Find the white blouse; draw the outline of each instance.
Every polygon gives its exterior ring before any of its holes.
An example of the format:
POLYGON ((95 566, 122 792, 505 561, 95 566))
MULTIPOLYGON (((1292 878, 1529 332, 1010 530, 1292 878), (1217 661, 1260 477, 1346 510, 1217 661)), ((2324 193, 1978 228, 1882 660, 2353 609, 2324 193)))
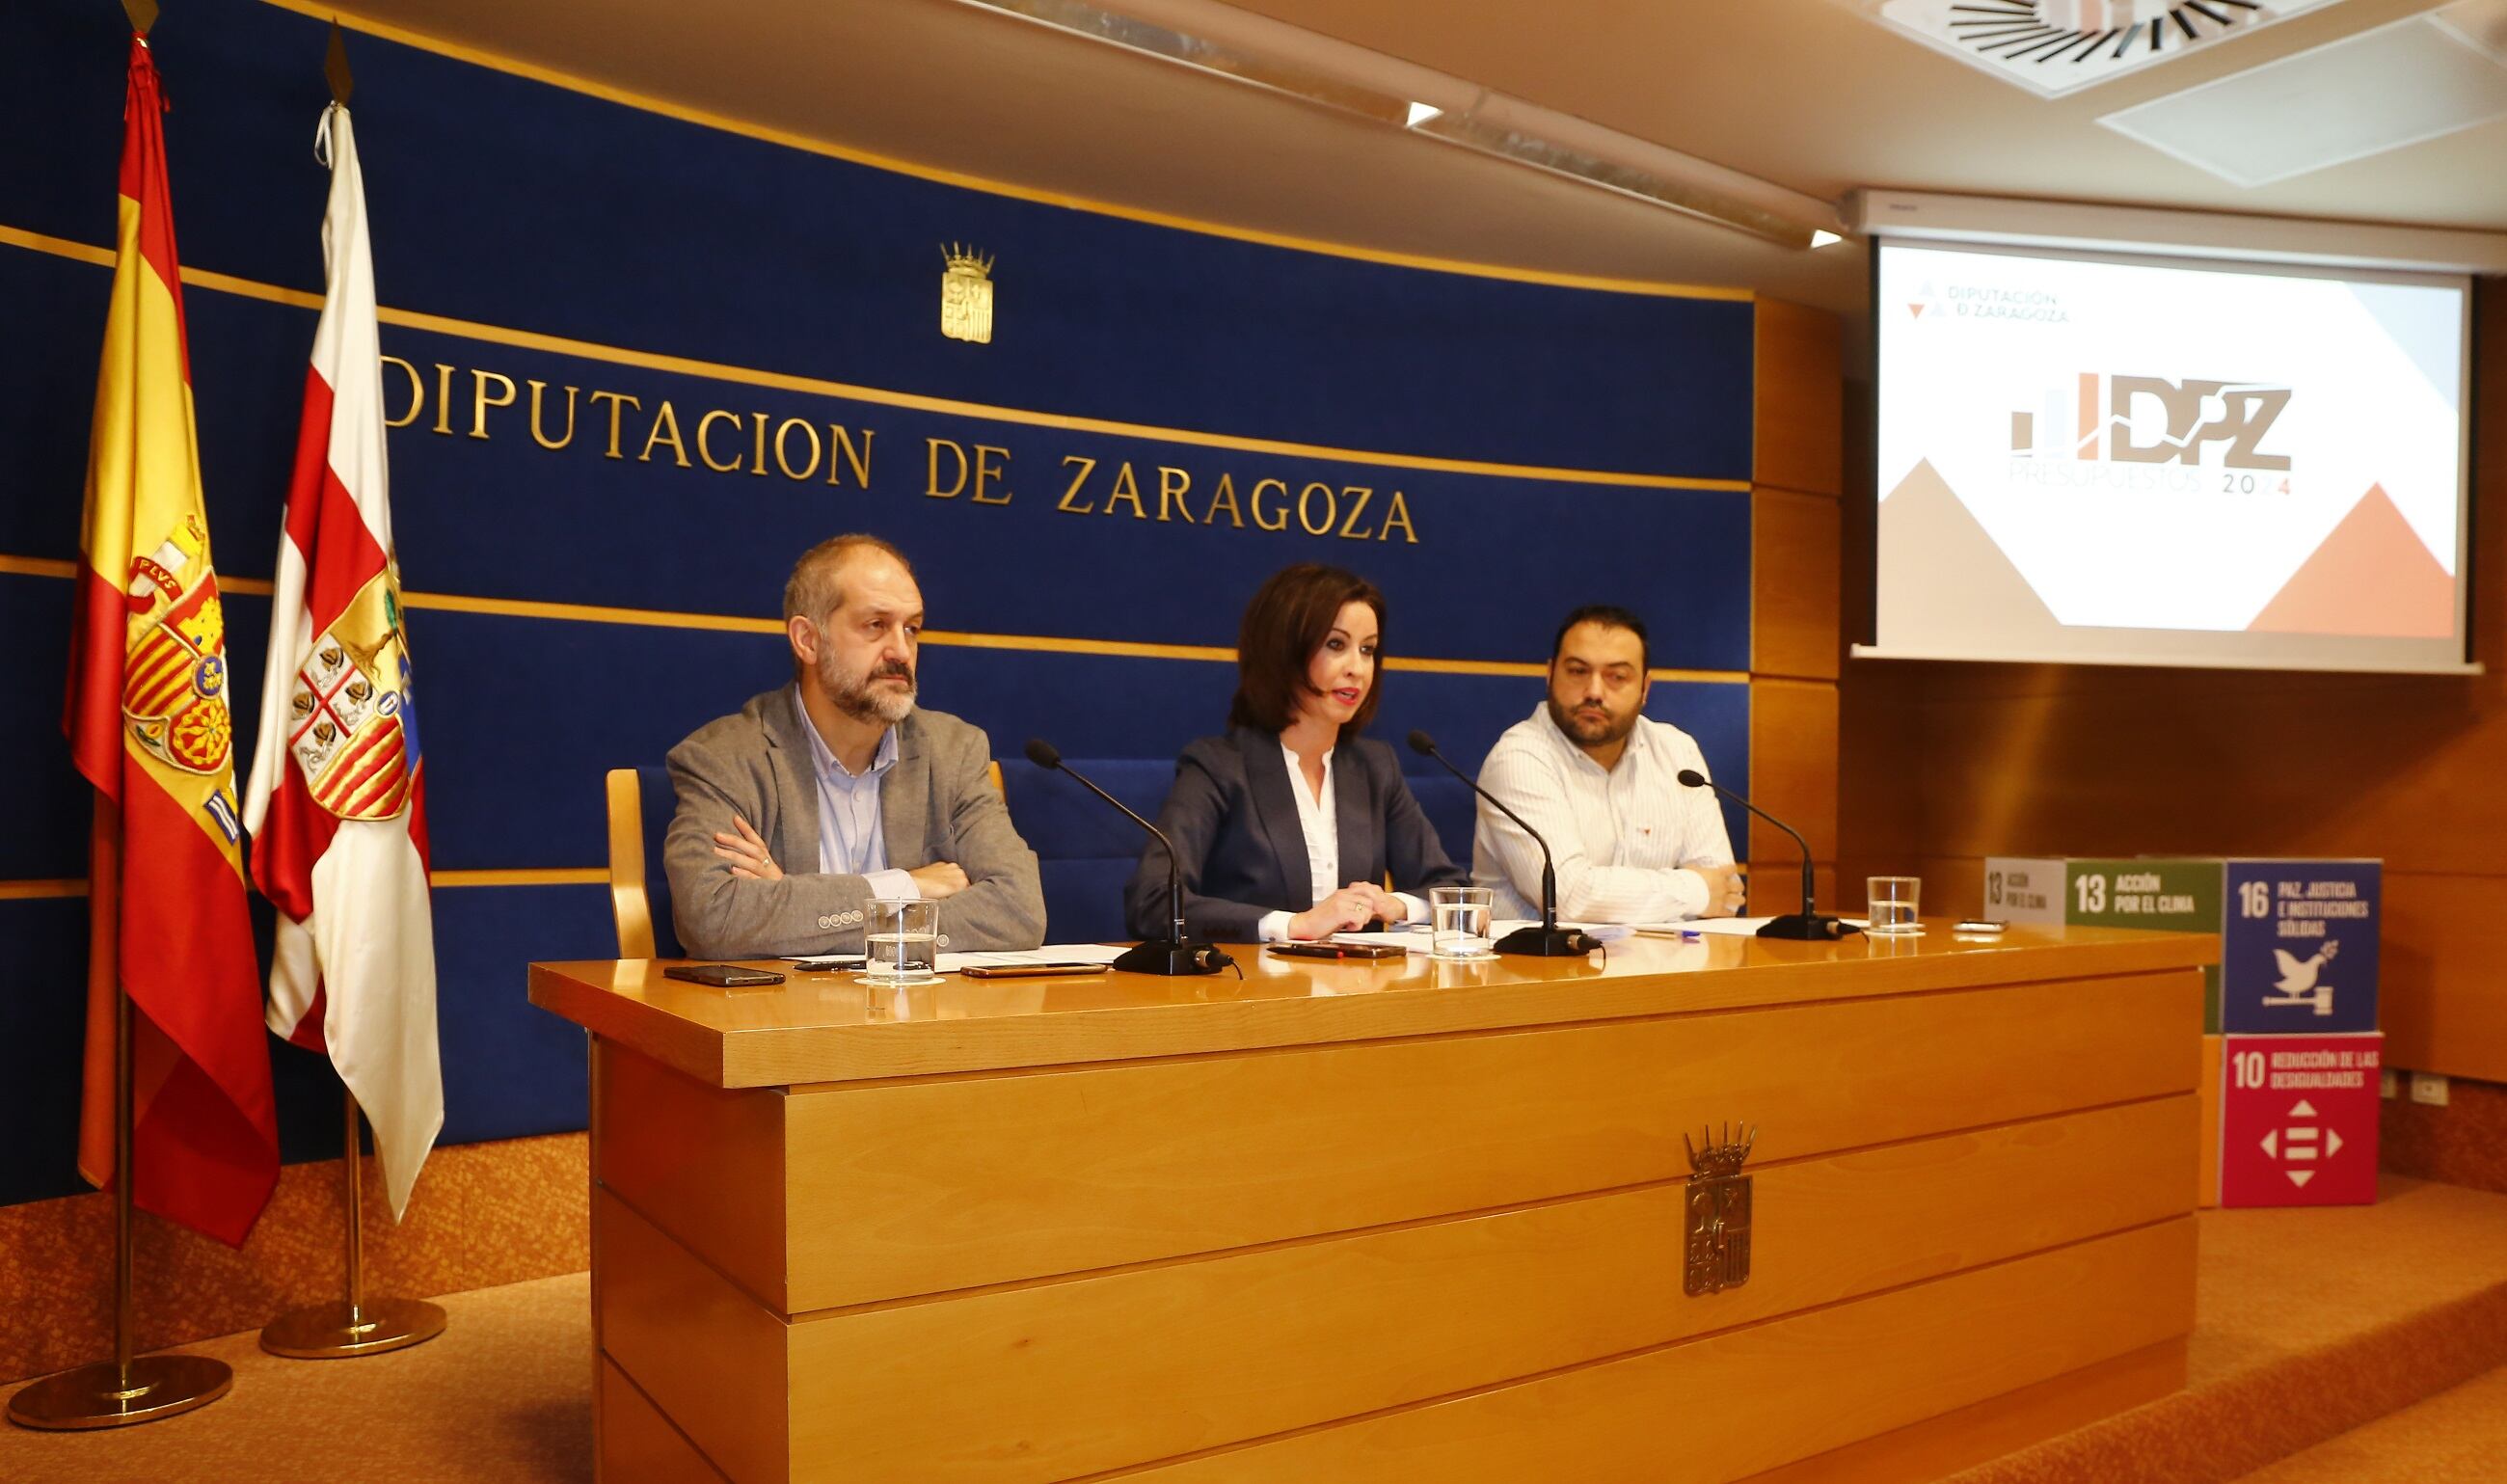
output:
MULTIPOLYGON (((1336 749, 1327 749, 1323 756, 1324 777, 1319 793, 1308 790, 1300 758, 1284 740, 1282 745, 1310 869, 1311 903, 1319 903, 1345 885, 1340 870, 1333 757, 1336 749)), ((1284 910, 1268 913, 1258 923, 1258 934, 1262 942, 1284 941, 1289 937, 1288 924, 1295 913, 1284 910)), ((1406 922, 1426 922, 1429 916, 1426 902, 1410 893, 1394 893, 1406 908, 1406 922)))

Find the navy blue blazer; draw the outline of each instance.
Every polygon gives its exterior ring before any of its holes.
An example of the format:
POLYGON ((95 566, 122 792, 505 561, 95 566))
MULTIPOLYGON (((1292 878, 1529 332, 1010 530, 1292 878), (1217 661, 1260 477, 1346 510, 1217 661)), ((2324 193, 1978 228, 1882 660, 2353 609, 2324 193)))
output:
MULTIPOLYGON (((1176 782, 1156 817, 1181 858, 1185 916, 1192 937, 1221 942, 1255 942, 1261 918, 1274 910, 1304 911, 1316 902, 1294 788, 1279 734, 1238 726, 1225 737, 1195 740, 1179 758, 1176 782)), ((1341 877, 1346 881, 1382 881, 1389 871, 1397 889, 1423 894, 1433 886, 1469 885, 1469 872, 1451 862, 1425 813, 1402 779, 1393 748, 1363 738, 1338 743, 1332 758, 1341 877)), ((1152 838, 1126 889, 1127 922, 1138 937, 1163 937, 1170 927, 1167 853, 1152 838)))

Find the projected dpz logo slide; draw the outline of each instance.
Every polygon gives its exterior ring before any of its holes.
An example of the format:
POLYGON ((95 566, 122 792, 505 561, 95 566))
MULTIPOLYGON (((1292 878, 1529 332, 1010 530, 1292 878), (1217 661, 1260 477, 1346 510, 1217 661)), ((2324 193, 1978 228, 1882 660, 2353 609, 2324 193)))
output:
MULTIPOLYGON (((2084 373, 2079 375, 2072 442, 2066 448, 2055 425, 2062 413, 2058 393, 2049 391, 2044 408, 2011 412, 2011 447, 2014 457, 2063 457, 2088 462, 2203 465, 2246 473, 2229 476, 2225 492, 2253 492, 2255 473, 2289 473, 2290 456, 2264 452, 2261 446, 2293 397, 2290 386, 2207 380, 2172 380, 2160 377, 2084 373), (2137 428, 2150 436, 2148 443, 2136 439, 2137 428), (2216 461, 2204 455, 2212 449, 2220 450, 2216 461)), ((2285 478, 2277 492, 2290 492, 2285 478)))

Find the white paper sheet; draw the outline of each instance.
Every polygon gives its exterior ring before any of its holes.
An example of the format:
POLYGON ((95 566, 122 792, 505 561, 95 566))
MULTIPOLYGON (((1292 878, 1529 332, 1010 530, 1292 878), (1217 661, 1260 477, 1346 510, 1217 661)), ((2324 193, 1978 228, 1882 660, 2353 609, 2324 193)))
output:
POLYGON ((935 968, 940 973, 954 972, 970 967, 1013 966, 1045 963, 1110 963, 1126 951, 1123 947, 1095 944, 1046 945, 1037 949, 1019 951, 947 953, 938 954, 935 968))

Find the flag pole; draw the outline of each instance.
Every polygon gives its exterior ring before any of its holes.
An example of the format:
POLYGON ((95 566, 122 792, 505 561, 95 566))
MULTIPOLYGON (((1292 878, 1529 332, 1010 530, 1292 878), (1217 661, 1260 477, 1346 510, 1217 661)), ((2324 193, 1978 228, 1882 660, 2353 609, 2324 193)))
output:
POLYGON ((135 1356, 133 1179, 134 1032, 131 1001, 120 987, 118 962, 120 812, 116 800, 98 791, 91 823, 91 982, 109 984, 114 1000, 114 1164, 112 1174, 116 1210, 114 1303, 114 1358, 63 1372, 23 1388, 10 1398, 9 1420, 28 1428, 53 1430, 112 1429, 176 1416, 220 1398, 232 1388, 232 1369, 222 1361, 191 1355, 135 1356))
POLYGON ((399 1298, 366 1299, 363 1290, 361 1117, 354 1092, 344 1088, 345 1138, 343 1165, 345 1187, 346 1231, 345 1302, 310 1305, 286 1312, 265 1327, 259 1340, 266 1351, 284 1357, 307 1359, 344 1358, 389 1352, 417 1345, 441 1333, 448 1322, 444 1309, 427 1301, 399 1298))

